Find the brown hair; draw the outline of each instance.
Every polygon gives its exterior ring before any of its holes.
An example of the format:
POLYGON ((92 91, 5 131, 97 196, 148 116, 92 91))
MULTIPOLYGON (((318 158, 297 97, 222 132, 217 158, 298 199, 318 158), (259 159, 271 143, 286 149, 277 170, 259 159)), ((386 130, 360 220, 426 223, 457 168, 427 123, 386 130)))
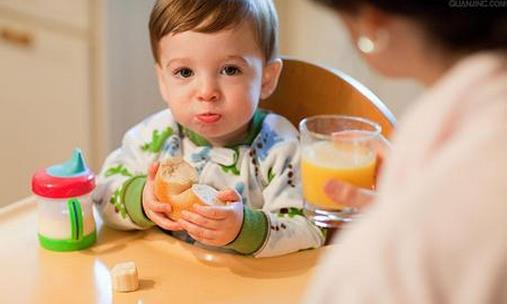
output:
POLYGON ((150 16, 149 28, 152 52, 156 62, 159 63, 159 42, 166 35, 170 33, 178 33, 190 30, 203 33, 212 33, 237 26, 245 21, 250 22, 254 28, 257 42, 265 57, 265 61, 270 61, 276 57, 278 45, 278 21, 275 8, 271 0, 156 0, 150 16))
POLYGON ((402 0, 313 0, 329 6, 337 10, 353 14, 363 5, 369 5, 390 13, 412 19, 419 24, 432 39, 449 50, 469 53, 484 50, 507 50, 507 10, 501 6, 501 1, 489 1, 489 3, 482 3, 485 1, 444 1, 414 0, 410 1, 402 0), (494 7, 495 3, 499 6, 494 7))

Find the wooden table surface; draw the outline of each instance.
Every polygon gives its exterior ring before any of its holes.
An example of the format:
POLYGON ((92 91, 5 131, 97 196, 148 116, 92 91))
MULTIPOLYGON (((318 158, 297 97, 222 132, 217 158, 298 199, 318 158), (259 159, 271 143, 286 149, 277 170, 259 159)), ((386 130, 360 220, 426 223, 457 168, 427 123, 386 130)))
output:
POLYGON ((87 250, 71 252, 52 252, 39 247, 37 236, 37 207, 35 199, 31 197, 0 209, 0 303, 191 303, 297 303, 303 294, 319 257, 330 248, 326 247, 315 250, 308 250, 279 257, 258 259, 208 250, 187 244, 171 237, 156 229, 136 232, 121 232, 105 227, 97 216, 98 242, 87 250), (126 261, 134 261, 139 268, 140 290, 128 293, 117 293, 112 290, 109 272, 113 265, 126 261))

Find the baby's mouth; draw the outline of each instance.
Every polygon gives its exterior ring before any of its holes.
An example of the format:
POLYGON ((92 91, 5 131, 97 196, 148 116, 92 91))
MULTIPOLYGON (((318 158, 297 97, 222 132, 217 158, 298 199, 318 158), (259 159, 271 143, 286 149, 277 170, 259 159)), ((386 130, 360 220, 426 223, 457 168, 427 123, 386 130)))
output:
POLYGON ((214 123, 221 119, 222 115, 215 113, 203 113, 195 116, 198 121, 209 124, 212 123, 214 123))

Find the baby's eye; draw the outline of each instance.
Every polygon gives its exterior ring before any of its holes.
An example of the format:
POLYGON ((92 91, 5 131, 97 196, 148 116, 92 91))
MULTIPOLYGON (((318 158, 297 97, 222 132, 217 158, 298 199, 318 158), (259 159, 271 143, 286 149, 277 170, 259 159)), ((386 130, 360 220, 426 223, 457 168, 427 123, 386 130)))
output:
POLYGON ((187 68, 182 68, 177 70, 173 73, 178 77, 183 78, 188 78, 194 75, 193 71, 191 69, 187 68))
POLYGON ((230 76, 236 75, 241 73, 241 71, 237 66, 231 65, 227 65, 222 69, 221 74, 227 75, 230 76))

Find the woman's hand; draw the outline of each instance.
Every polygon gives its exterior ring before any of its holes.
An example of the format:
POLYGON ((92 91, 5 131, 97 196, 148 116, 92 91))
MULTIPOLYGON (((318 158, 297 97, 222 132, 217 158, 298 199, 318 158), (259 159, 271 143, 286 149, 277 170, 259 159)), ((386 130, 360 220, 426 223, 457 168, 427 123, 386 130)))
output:
MULTIPOLYGON (((341 205, 351 208, 361 209, 367 206, 375 199, 376 195, 375 191, 358 187, 346 182, 338 180, 331 180, 324 186, 324 191, 329 198, 341 205)), ((375 184, 378 184, 378 177, 383 165, 386 155, 390 149, 390 144, 382 135, 377 140, 373 142, 373 148, 376 154, 375 184)))
POLYGON ((233 190, 225 190, 218 193, 217 198, 228 203, 226 206, 207 206, 193 205, 193 212, 185 211, 182 212, 182 217, 178 222, 187 232, 194 239, 204 244, 214 246, 223 246, 229 243, 235 239, 239 233, 243 222, 243 205, 241 201, 241 197, 233 190))
POLYGON ((377 194, 373 191, 362 188, 357 187, 353 185, 342 181, 336 180, 331 180, 325 185, 324 190, 326 195, 338 204, 351 208, 361 209, 369 205, 373 201, 377 194))
POLYGON ((143 190, 142 200, 142 204, 144 211, 149 219, 155 223, 155 224, 164 229, 173 231, 182 230, 182 227, 176 222, 171 220, 168 215, 171 211, 171 205, 169 204, 158 201, 154 194, 154 179, 159 167, 159 163, 155 161, 150 167, 148 171, 148 178, 146 182, 145 186, 143 190))

